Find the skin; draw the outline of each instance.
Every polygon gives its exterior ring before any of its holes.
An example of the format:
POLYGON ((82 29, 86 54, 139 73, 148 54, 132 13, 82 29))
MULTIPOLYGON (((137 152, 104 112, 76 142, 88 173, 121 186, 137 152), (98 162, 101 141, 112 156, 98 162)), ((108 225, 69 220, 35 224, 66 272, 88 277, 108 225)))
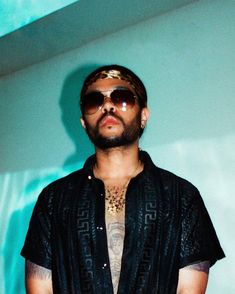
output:
MULTIPOLYGON (((102 179, 105 185, 111 187, 119 187, 129 182, 130 179, 135 176, 143 170, 143 166, 140 162, 138 157, 139 149, 139 137, 132 142, 124 146, 115 147, 104 149, 95 146, 97 164, 94 168, 94 173, 96 177, 102 179)), ((148 107, 141 109, 137 103, 129 110, 125 112, 118 109, 112 103, 110 99, 106 99, 101 109, 92 115, 84 115, 81 119, 81 124, 91 136, 94 129, 98 126, 98 131, 100 135, 106 138, 121 136, 126 126, 136 124, 136 117, 140 113, 140 123, 145 125, 149 117, 148 107), (114 121, 110 120, 108 121, 100 120, 103 114, 111 111, 114 113, 117 119, 114 121)), ((111 214, 107 209, 107 202, 105 215, 108 247, 108 249, 114 293, 117 293, 121 267, 121 262, 125 232, 125 207, 117 213, 111 214)), ((179 270, 179 279, 178 283, 177 294, 201 294, 205 293, 208 277, 208 266, 196 264, 188 266, 179 270)), ((50 271, 31 263, 27 263, 26 270, 26 283, 27 293, 32 294, 44 294, 53 293, 51 279, 50 271)), ((134 91, 127 82, 116 79, 105 79, 98 80, 89 86, 87 93, 91 91, 101 91, 105 94, 115 88, 122 86, 134 91)))
POLYGON ((27 260, 26 263, 26 275, 25 279, 26 287, 26 293, 29 294, 52 294, 53 292, 52 285, 51 272, 50 270, 35 264, 27 260))
POLYGON ((179 270, 179 277, 177 290, 177 294, 204 294, 206 291, 207 283, 208 281, 209 263, 208 261, 204 261, 199 263, 187 266, 179 270))

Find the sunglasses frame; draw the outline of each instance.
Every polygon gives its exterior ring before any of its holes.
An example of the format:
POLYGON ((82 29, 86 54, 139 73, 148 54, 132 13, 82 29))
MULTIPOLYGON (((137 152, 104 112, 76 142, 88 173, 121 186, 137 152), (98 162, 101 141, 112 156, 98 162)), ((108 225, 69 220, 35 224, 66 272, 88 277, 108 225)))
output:
POLYGON ((96 113, 100 110, 101 110, 107 98, 109 98, 112 104, 120 110, 121 110, 124 112, 133 108, 136 103, 136 101, 138 98, 130 89, 126 88, 114 88, 116 89, 105 91, 92 91, 84 95, 83 96, 80 101, 80 105, 83 113, 89 115, 95 114, 96 113), (103 99, 102 104, 99 105, 97 104, 96 110, 91 112, 87 111, 85 111, 85 102, 89 94, 94 94, 96 93, 103 96, 102 99, 103 99), (122 102, 122 105, 118 105, 119 103, 112 100, 115 100, 115 97, 112 98, 112 94, 116 92, 126 92, 131 93, 131 97, 133 97, 133 103, 129 103, 129 104, 125 101, 122 102), (109 93, 108 95, 104 93, 109 93))

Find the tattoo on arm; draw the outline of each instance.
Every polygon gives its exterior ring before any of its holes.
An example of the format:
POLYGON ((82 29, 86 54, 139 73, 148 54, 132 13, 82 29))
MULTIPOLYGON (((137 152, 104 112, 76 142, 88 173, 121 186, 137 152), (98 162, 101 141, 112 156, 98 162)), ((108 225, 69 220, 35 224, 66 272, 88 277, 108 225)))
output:
POLYGON ((44 280, 51 279, 51 270, 48 269, 31 262, 32 261, 27 260, 26 263, 26 279, 33 278, 41 279, 44 280))
POLYGON ((200 262, 197 262, 189 265, 184 268, 186 269, 190 269, 198 271, 203 271, 201 272, 209 273, 210 263, 210 261, 204 261, 200 262))

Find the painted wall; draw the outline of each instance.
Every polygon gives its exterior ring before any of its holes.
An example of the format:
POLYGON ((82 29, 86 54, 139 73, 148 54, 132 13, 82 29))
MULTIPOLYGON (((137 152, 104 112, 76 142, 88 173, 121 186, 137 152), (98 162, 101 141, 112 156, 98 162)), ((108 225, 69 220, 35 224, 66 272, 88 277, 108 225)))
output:
POLYGON ((52 0, 48 1, 44 0, 37 1, 33 0, 1 0, 0 5, 0 15, 1 21, 0 32, 0 36, 7 34, 38 19, 43 17, 72 3, 76 0, 52 0))
POLYGON ((92 153, 93 149, 79 124, 78 95, 84 76, 97 65, 116 63, 132 68, 143 80, 147 87, 151 117, 140 146, 150 153, 157 165, 170 170, 192 181, 200 190, 211 216, 227 258, 217 263, 212 269, 207 294, 223 293, 230 294, 235 293, 235 288, 233 283, 235 258, 234 254, 235 242, 233 236, 235 223, 234 219, 235 161, 234 155, 235 137, 235 101, 234 97, 235 89, 235 1, 204 0, 107 36, 78 49, 0 79, 1 122, 0 127, 0 185, 1 189, 0 224, 0 276, 6 277, 0 281, 0 293, 24 293, 23 282, 23 259, 18 255, 24 239, 30 215, 39 191, 49 182, 81 166, 87 156, 92 153))

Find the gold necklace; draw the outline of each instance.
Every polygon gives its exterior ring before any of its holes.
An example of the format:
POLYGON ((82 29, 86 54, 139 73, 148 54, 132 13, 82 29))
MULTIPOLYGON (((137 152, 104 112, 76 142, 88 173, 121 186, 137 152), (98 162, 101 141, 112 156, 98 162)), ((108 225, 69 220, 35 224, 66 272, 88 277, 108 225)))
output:
MULTIPOLYGON (((139 159, 137 166, 131 175, 125 183, 124 185, 105 185, 105 192, 106 208, 109 213, 113 215, 114 215, 122 211, 125 205, 125 197, 127 188, 129 183, 131 179, 135 175, 142 164, 142 163, 139 159)), ((97 172, 97 165, 96 168, 96 175, 100 178, 102 179, 97 172)))
POLYGON ((121 186, 110 186, 106 185, 105 188, 105 197, 107 205, 106 207, 108 212, 111 214, 115 215, 116 214, 123 210, 125 203, 125 196, 129 180, 128 180, 127 184, 124 185, 120 187, 121 186))

